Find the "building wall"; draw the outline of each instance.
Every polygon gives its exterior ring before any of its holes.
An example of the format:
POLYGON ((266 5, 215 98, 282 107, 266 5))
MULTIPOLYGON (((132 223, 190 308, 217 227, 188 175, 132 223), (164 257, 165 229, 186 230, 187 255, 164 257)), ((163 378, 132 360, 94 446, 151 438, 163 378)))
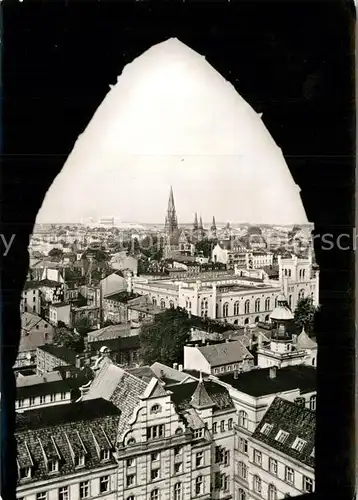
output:
POLYGON ((117 500, 117 479, 116 466, 112 464, 106 468, 104 467, 99 470, 86 470, 75 475, 67 476, 58 476, 46 481, 37 481, 33 484, 27 484, 19 485, 17 489, 17 499, 28 500, 36 500, 36 495, 40 493, 47 492, 47 500, 59 500, 59 488, 68 486, 69 490, 69 500, 76 500, 80 499, 80 492, 79 490, 81 481, 88 481, 90 489, 90 498, 100 498, 104 500, 117 500), (110 485, 110 491, 107 493, 100 493, 100 478, 109 475, 110 485))
POLYGON ((68 365, 67 362, 45 351, 40 348, 38 348, 36 352, 36 360, 37 370, 38 374, 42 374, 48 372, 52 372, 55 367, 68 365))
POLYGON ((27 289, 22 292, 20 304, 20 313, 26 312, 30 312, 38 314, 41 312, 41 300, 40 291, 37 287, 32 289, 27 289))
POLYGON ((59 321, 65 323, 68 327, 70 324, 71 308, 69 304, 61 307, 56 307, 50 306, 49 309, 49 319, 53 324, 57 325, 59 321))
POLYGON ((195 370, 200 371, 207 374, 211 374, 211 368, 209 363, 204 357, 197 347, 184 346, 184 369, 189 370, 195 370))
POLYGON ((268 498, 268 489, 270 484, 275 486, 277 491, 277 498, 282 498, 287 494, 294 496, 304 493, 303 482, 303 476, 307 477, 311 479, 314 487, 314 470, 307 466, 276 450, 250 438, 249 440, 248 453, 245 458, 245 462, 247 466, 247 480, 244 480, 239 474, 239 459, 236 469, 236 490, 241 488, 247 493, 247 499, 268 498), (294 471, 294 480, 291 484, 285 480, 285 468, 290 466, 294 471), (261 479, 261 495, 258 495, 254 490, 253 484, 255 475, 261 479), (270 456, 277 461, 277 474, 270 472, 269 461, 270 456), (254 462, 254 450, 261 452, 262 460, 262 466, 254 462))

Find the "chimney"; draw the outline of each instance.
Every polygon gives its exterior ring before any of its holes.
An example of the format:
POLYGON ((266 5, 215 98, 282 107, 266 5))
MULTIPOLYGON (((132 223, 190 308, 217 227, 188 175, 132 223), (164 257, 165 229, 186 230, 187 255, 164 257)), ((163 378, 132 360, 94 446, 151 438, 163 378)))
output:
POLYGON ((234 372, 234 379, 238 379, 238 377, 239 373, 237 369, 235 369, 234 372))
POLYGON ((181 364, 179 364, 178 369, 180 369, 178 370, 182 372, 183 370, 183 365, 181 364))
POLYGON ((277 367, 275 366, 271 366, 273 367, 270 367, 269 371, 269 375, 270 379, 275 379, 276 377, 277 371, 277 367))
POLYGON ((76 368, 81 368, 81 360, 82 362, 80 355, 76 355, 76 359, 75 364, 76 368))
POLYGON ((178 363, 173 363, 173 369, 177 370, 178 368, 178 363))

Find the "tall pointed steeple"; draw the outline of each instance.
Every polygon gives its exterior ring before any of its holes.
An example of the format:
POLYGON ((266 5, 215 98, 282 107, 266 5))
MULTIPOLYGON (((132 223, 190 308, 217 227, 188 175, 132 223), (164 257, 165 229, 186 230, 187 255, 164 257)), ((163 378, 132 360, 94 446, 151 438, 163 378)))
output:
POLYGON ((213 218, 212 225, 210 231, 211 229, 211 234, 212 238, 216 238, 217 234, 217 230, 216 225, 215 216, 213 216, 213 218))
POLYGON ((203 230, 203 225, 202 218, 200 215, 199 229, 202 230, 203 230))
POLYGON ((198 221, 197 214, 195 211, 195 216, 194 220, 193 229, 196 230, 198 229, 198 221))
POLYGON ((170 188, 170 192, 169 196, 168 205, 165 221, 165 231, 171 235, 174 231, 178 229, 178 224, 176 212, 175 207, 173 191, 172 186, 170 188))

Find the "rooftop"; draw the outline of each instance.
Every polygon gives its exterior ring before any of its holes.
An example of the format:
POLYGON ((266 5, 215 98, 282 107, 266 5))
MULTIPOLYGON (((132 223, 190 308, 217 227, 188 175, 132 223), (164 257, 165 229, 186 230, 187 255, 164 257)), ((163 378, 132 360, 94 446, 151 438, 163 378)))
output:
POLYGON ((50 307, 55 308, 59 308, 63 307, 70 306, 70 304, 66 302, 62 302, 58 303, 50 304, 50 307))
POLYGON ((315 464, 315 460, 312 454, 315 443, 316 419, 315 412, 302 406, 278 397, 276 397, 265 414, 263 418, 253 434, 253 438, 305 464, 313 468, 315 464), (287 432, 288 436, 283 443, 276 439, 277 435, 280 430, 287 432), (297 438, 304 441, 303 449, 296 449, 294 444, 297 438), (273 427, 266 432, 262 432, 263 428, 266 423, 273 427))
POLYGON ((36 409, 16 414, 16 432, 32 429, 39 429, 47 427, 55 427, 72 422, 87 422, 94 419, 101 418, 112 415, 120 416, 120 411, 111 403, 102 398, 97 398, 90 400, 71 404, 51 406, 36 409))
POLYGON ((240 361, 246 358, 249 359, 253 359, 253 357, 244 345, 240 340, 235 340, 237 341, 220 343, 198 347, 197 348, 202 354, 209 363, 211 367, 219 366, 240 361))
POLYGON ((170 387, 170 392, 172 392, 172 400, 179 411, 189 409, 193 403, 192 397, 197 390, 198 384, 202 384, 202 387, 216 410, 225 410, 234 408, 234 405, 227 389, 215 382, 205 380, 201 382, 195 381, 183 384, 174 385, 170 387))
POLYGON ((123 292, 118 292, 104 296, 104 300, 108 300, 117 302, 122 303, 126 303, 131 300, 140 297, 140 295, 136 293, 130 293, 126 291, 121 291, 123 292))
POLYGON ((221 381, 246 394, 257 397, 298 389, 303 393, 316 390, 316 369, 312 367, 304 365, 299 365, 295 366, 289 366, 276 370, 276 378, 270 378, 270 368, 256 369, 239 374, 237 379, 234 378, 234 374, 228 374, 218 377, 221 381))
POLYGON ((46 480, 49 475, 48 460, 58 460, 58 476, 71 475, 76 474, 76 467, 75 456, 84 455, 84 461, 83 472, 90 470, 102 468, 107 472, 109 465, 116 466, 116 462, 111 452, 108 460, 104 462, 100 453, 101 450, 114 451, 118 421, 121 413, 114 405, 103 399, 46 407, 17 414, 15 436, 17 444, 17 461, 20 468, 31 467, 32 471, 31 478, 19 480, 20 484, 46 480))

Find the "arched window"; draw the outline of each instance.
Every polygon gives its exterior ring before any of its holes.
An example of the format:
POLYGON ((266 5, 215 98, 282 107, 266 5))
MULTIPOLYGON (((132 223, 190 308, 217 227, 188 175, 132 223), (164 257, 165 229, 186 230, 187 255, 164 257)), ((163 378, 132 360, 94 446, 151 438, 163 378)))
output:
POLYGON ((248 427, 248 416, 246 412, 242 410, 240 411, 239 412, 239 426, 240 426, 247 429, 248 427))
POLYGON ((265 322, 269 322, 270 318, 269 314, 268 316, 267 314, 265 317, 265 322))
POLYGON ((234 313, 235 317, 237 315, 239 315, 239 301, 236 301, 234 304, 234 313))
POLYGON ((191 309, 191 302, 189 298, 186 298, 186 308, 189 312, 191 309))
POLYGON ((302 272, 302 278, 305 279, 305 269, 303 269, 302 272))
POLYGON ((216 304, 216 319, 218 317, 219 311, 219 306, 220 305, 216 304))
POLYGON ((299 300, 304 298, 305 291, 306 290, 302 289, 299 291, 298 298, 299 300))
POLYGON ((165 303, 164 299, 161 299, 160 304, 161 309, 165 309, 165 303))
POLYGON ((270 299, 268 296, 265 300, 265 311, 269 311, 270 309, 270 299))
POLYGON ((178 427, 175 432, 175 435, 179 435, 183 434, 183 429, 180 427, 178 427))
POLYGON ((240 478, 244 480, 247 480, 248 475, 247 472, 247 467, 245 463, 241 461, 238 464, 238 473, 240 478))
POLYGON ((228 311, 229 305, 226 301, 226 303, 224 303, 223 308, 223 316, 226 317, 228 316, 228 311))
POLYGON ((246 492, 241 488, 239 488, 238 493, 238 500, 246 500, 247 496, 246 498, 246 492))
POLYGON ((169 305, 172 310, 174 307, 174 302, 171 300, 170 299, 169 305))
POLYGON ((181 493, 182 489, 181 487, 181 483, 176 483, 174 486, 174 500, 181 500, 181 493))
POLYGON ((287 269, 284 270, 284 275, 287 276, 287 269))
POLYGON ((249 314, 250 312, 250 301, 248 300, 246 300, 244 306, 244 308, 245 314, 249 314))
POLYGON ((268 500, 277 500, 277 489, 275 485, 271 484, 268 487, 268 500))
POLYGON ((316 410, 316 395, 312 395, 310 398, 309 405, 311 410, 316 410))
POLYGON ((136 440, 132 437, 130 437, 127 441, 127 445, 134 445, 136 442, 136 440))
POLYGON ((159 489, 155 489, 151 491, 150 496, 150 500, 159 500, 159 489))
POLYGON ((258 315, 255 319, 255 323, 257 323, 261 320, 260 319, 258 315))
POLYGON ((255 312, 260 312, 260 300, 259 298, 255 300, 255 312))
POLYGON ((249 324, 249 318, 246 318, 244 322, 245 325, 249 324))
POLYGON ((291 277, 291 269, 289 269, 288 272, 288 276, 291 277))
POLYGON ((288 302, 289 307, 291 308, 292 306, 292 295, 289 295, 288 302))
POLYGON ((254 475, 253 478, 253 488, 255 492, 260 493, 261 493, 261 479, 258 475, 254 475))
POLYGON ((154 296, 152 299, 152 302, 155 307, 157 304, 157 300, 154 296))
POLYGON ((150 412, 152 414, 156 414, 161 412, 162 410, 160 405, 159 404, 155 404, 151 407, 150 412))
POLYGON ((275 297, 275 306, 274 306, 276 309, 278 302, 278 297, 275 297))
POLYGON ((314 292, 311 292, 311 298, 313 302, 314 299, 314 292))

